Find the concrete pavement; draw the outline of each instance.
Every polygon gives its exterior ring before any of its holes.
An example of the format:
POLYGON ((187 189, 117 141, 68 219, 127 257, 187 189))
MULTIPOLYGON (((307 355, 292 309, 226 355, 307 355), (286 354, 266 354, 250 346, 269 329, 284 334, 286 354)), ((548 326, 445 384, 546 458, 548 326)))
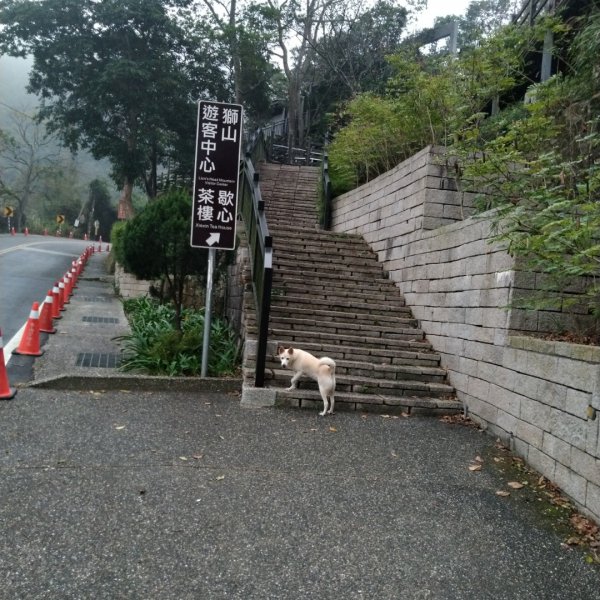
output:
POLYGON ((121 376, 115 368, 76 366, 81 354, 118 354, 113 336, 127 328, 110 280, 103 271, 103 255, 94 255, 58 328, 60 332, 48 338, 44 355, 34 361, 33 386, 21 388, 13 401, 0 402, 0 548, 1 598, 188 599, 596 599, 600 589, 600 568, 585 562, 585 550, 567 548, 563 543, 570 534, 558 521, 565 518, 533 492, 534 477, 516 470, 509 454, 495 446, 495 440, 475 428, 447 424, 434 417, 399 417, 343 412, 324 420, 313 410, 245 409, 239 405, 239 382, 197 382, 121 376), (529 480, 522 490, 509 489, 507 481, 529 480), (83 317, 113 318, 117 321, 82 321, 83 317), (498 490, 511 490, 509 497, 497 496, 498 490))

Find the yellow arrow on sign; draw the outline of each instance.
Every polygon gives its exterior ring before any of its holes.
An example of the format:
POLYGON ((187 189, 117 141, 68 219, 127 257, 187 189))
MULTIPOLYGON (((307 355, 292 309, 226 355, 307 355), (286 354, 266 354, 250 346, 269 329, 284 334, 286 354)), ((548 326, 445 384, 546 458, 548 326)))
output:
POLYGON ((56 216, 56 220, 57 224, 63 224, 65 220, 65 216, 60 214, 56 216))
POLYGON ((12 217, 14 214, 14 208, 10 206, 6 206, 3 208, 4 216, 7 217, 12 217))

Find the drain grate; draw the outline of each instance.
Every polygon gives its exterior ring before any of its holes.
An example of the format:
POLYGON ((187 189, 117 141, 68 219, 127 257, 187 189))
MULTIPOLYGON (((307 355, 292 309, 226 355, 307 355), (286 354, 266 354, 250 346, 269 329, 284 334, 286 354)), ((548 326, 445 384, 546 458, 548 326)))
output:
POLYGON ((86 316, 85 316, 83 316, 82 319, 84 322, 99 323, 119 323, 119 318, 109 317, 86 316))
POLYGON ((81 367, 116 368, 120 367, 121 359, 121 355, 117 353, 93 353, 80 353, 77 357, 76 366, 81 367))

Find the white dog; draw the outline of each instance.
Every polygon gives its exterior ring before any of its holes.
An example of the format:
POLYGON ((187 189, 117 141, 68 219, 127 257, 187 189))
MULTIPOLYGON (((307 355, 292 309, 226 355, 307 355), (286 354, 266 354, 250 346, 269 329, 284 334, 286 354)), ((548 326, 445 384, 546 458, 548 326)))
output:
POLYGON ((282 367, 292 369, 295 373, 291 380, 291 386, 285 391, 292 391, 297 387, 297 383, 302 375, 308 376, 317 381, 320 393, 324 404, 324 408, 320 415, 333 414, 335 401, 334 396, 336 382, 335 381, 335 362, 330 358, 326 357, 318 358, 307 352, 302 350, 290 347, 286 349, 280 346, 277 351, 282 367))

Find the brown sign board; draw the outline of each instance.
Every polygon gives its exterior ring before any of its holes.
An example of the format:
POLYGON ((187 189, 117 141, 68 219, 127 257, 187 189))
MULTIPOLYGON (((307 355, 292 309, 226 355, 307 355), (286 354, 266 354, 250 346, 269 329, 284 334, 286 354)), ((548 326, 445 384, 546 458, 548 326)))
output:
POLYGON ((191 238, 191 247, 231 250, 235 249, 239 170, 242 130, 243 110, 241 105, 208 101, 200 101, 198 105, 198 115, 194 175, 191 238))

